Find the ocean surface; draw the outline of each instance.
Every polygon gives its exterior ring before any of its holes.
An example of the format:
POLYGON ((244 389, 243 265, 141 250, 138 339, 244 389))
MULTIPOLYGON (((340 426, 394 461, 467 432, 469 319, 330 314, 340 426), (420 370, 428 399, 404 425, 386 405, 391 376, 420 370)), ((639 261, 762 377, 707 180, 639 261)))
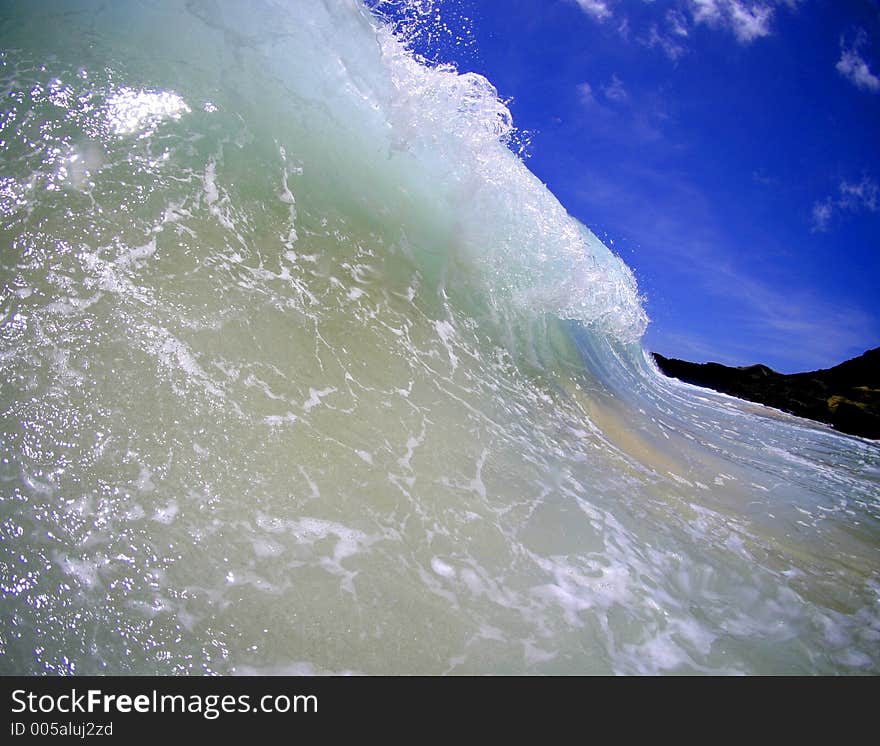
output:
POLYGON ((400 34, 355 0, 55 2, 29 0, 0 6, 0 674, 270 674, 280 673, 447 674, 880 673, 880 447, 875 443, 662 377, 639 342, 648 322, 631 270, 566 210, 517 157, 511 115, 488 79, 411 54, 400 34))

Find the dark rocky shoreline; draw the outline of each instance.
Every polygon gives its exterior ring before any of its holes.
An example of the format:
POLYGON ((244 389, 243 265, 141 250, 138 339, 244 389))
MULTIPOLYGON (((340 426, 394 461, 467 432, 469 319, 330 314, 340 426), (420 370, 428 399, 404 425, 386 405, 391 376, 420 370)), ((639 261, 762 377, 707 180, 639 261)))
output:
POLYGON ((832 368, 795 374, 781 374, 764 365, 731 367, 716 363, 693 363, 665 357, 657 353, 653 353, 660 370, 668 376, 782 410, 803 417, 829 424, 841 432, 880 440, 880 348, 876 348, 832 368))

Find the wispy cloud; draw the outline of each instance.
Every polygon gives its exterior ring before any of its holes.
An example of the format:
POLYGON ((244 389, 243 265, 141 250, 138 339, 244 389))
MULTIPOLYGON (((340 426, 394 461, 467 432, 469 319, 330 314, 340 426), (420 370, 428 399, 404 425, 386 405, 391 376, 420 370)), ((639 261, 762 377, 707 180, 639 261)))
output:
POLYGON ((752 172, 752 178, 755 183, 765 187, 774 186, 778 184, 778 179, 760 169, 759 169, 752 172))
POLYGON ((615 74, 613 74, 611 80, 607 85, 603 87, 603 93, 606 99, 619 103, 626 101, 630 97, 624 86, 620 78, 615 74))
POLYGON ((647 33, 638 37, 638 42, 649 48, 660 48, 671 61, 675 62, 687 52, 685 44, 690 34, 690 23, 686 14, 680 8, 669 8, 663 17, 649 25, 647 33))
POLYGON ((748 44, 760 38, 771 35, 776 8, 782 6, 795 12, 803 0, 667 0, 663 2, 643 0, 647 11, 643 10, 635 16, 640 18, 640 27, 631 28, 630 17, 625 14, 626 5, 618 3, 614 0, 569 0, 597 22, 613 21, 618 34, 625 42, 632 39, 646 47, 660 49, 673 61, 677 61, 687 50, 695 26, 702 26, 730 33, 742 44, 748 44))
MULTIPOLYGON (((679 335, 678 344, 687 341, 694 355, 698 346, 704 348, 703 360, 713 360, 738 365, 764 362, 785 373, 830 366, 862 352, 877 341, 880 331, 876 318, 857 305, 838 298, 825 297, 808 288, 798 287, 789 282, 778 283, 756 276, 747 265, 733 264, 732 252, 691 242, 685 234, 673 260, 688 262, 683 270, 696 283, 719 300, 713 311, 713 323, 707 325, 691 319, 681 328, 669 327, 668 332, 679 335)), ((653 335, 659 344, 666 341, 666 332, 653 335)))
POLYGON ((674 9, 670 9, 665 16, 669 29, 673 35, 686 38, 689 34, 687 19, 683 13, 674 9))
POLYGON ((864 351, 878 335, 877 320, 855 305, 821 297, 808 290, 800 290, 787 286, 782 288, 770 285, 740 270, 722 264, 716 267, 711 289, 721 296, 726 296, 740 304, 740 315, 734 317, 740 328, 749 331, 754 339, 762 339, 785 372, 794 372, 799 368, 827 367, 864 351))
POLYGON ((613 15, 608 3, 604 0, 575 0, 580 8, 586 13, 601 22, 611 18, 613 15))
POLYGON ((649 48, 660 48, 671 61, 675 62, 686 53, 686 48, 681 41, 682 36, 686 36, 687 32, 686 28, 683 28, 685 34, 678 34, 674 31, 668 34, 665 30, 661 30, 657 23, 653 23, 649 28, 647 35, 639 38, 640 43, 649 48))
POLYGON ((589 107, 594 105, 596 103, 592 88, 592 87, 587 81, 578 85, 577 88, 578 98, 582 104, 589 107))
POLYGON ((859 30, 852 44, 847 44, 845 40, 841 38, 841 56, 836 66, 837 71, 858 87, 874 93, 880 92, 880 78, 871 71, 870 67, 861 54, 860 49, 866 45, 868 38, 864 30, 859 30))
POLYGON ((649 328, 645 343, 649 348, 674 357, 717 361, 737 365, 762 362, 786 373, 831 366, 880 343, 880 323, 876 314, 842 291, 813 287, 786 263, 768 273, 766 251, 785 251, 785 247, 765 246, 759 251, 749 250, 741 235, 721 221, 709 197, 684 174, 640 162, 620 164, 624 179, 588 168, 578 172, 580 203, 586 213, 597 209, 627 227, 617 243, 633 247, 621 256, 634 265, 642 289, 648 297, 648 313, 657 320, 649 328), (667 288, 672 285, 693 289, 694 301, 667 288), (666 289, 658 285, 661 271, 666 289))
POLYGON ((836 197, 830 196, 813 204, 812 212, 812 231, 817 232, 827 232, 835 215, 840 212, 860 212, 865 211, 874 213, 880 211, 880 185, 870 177, 864 175, 861 180, 857 182, 844 181, 840 183, 836 197))
POLYGON ((742 3, 734 1, 730 3, 730 16, 734 33, 740 41, 746 43, 758 38, 770 35, 770 21, 774 11, 770 6, 761 5, 747 6, 742 3))
POLYGON ((714 361, 729 365, 767 364, 785 374, 830 367, 861 353, 875 344, 878 338, 878 327, 875 319, 856 306, 834 302, 806 293, 782 294, 766 285, 747 281, 746 287, 739 284, 743 277, 741 273, 721 272, 720 277, 730 286, 743 288, 740 294, 727 293, 731 302, 737 306, 712 333, 689 328, 669 329, 662 331, 649 329, 647 345, 661 353, 701 362, 714 361))
POLYGON ((825 232, 829 229, 830 222, 834 212, 834 204, 831 198, 827 198, 814 204, 812 210, 812 226, 814 232, 825 232))
POLYGON ((867 177, 863 177, 861 181, 855 184, 844 182, 840 185, 841 198, 840 205, 848 209, 855 209, 864 208, 875 213, 878 209, 878 197, 880 197, 880 188, 877 183, 867 177))
POLYGON ((690 9, 694 23, 699 24, 703 23, 713 27, 724 28, 732 32, 741 43, 748 43, 760 37, 768 36, 771 32, 770 24, 773 16, 774 8, 770 4, 759 2, 745 2, 741 0, 690 0, 690 9))
MULTIPOLYGON (((602 97, 608 102, 621 103, 629 99, 629 95, 621 79, 614 73, 609 82, 605 85, 601 86, 602 97)), ((611 109, 599 103, 596 98, 596 92, 593 87, 589 82, 583 82, 576 86, 577 95, 580 102, 584 107, 594 109, 599 109, 603 111, 608 115, 613 115, 611 109)))
POLYGON ((691 0, 691 11, 694 21, 698 23, 719 24, 722 20, 721 4, 724 0, 691 0))
POLYGON ((658 93, 628 91, 623 82, 617 75, 612 75, 610 81, 603 85, 593 85, 588 82, 583 82, 575 86, 574 91, 585 117, 580 124, 587 127, 593 142, 601 142, 610 147, 621 148, 631 148, 661 141, 664 137, 662 124, 668 119, 662 95, 658 93))

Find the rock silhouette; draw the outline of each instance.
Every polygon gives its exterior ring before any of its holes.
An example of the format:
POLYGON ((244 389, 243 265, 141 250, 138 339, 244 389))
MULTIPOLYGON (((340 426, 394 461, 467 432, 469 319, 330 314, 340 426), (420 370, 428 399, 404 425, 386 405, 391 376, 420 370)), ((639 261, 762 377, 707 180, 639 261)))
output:
POLYGON ((831 368, 795 374, 781 374, 764 365, 732 367, 716 363, 694 363, 665 357, 657 353, 652 353, 659 368, 666 375, 690 383, 770 406, 800 416, 829 424, 839 431, 868 438, 880 439, 880 347, 831 368))

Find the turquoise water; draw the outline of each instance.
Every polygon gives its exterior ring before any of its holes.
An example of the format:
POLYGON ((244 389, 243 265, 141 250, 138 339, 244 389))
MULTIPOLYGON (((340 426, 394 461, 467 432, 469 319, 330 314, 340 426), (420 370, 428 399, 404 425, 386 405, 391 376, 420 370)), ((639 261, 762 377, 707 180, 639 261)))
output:
POLYGON ((796 418, 661 377, 639 346, 647 321, 632 274, 587 228, 576 222, 512 152, 513 122, 487 79, 414 59, 399 39, 356 1, 304 0, 294 3, 137 2, 5 3, 0 10, 0 212, 0 381, 0 673, 877 673, 880 665, 880 447, 796 418))

